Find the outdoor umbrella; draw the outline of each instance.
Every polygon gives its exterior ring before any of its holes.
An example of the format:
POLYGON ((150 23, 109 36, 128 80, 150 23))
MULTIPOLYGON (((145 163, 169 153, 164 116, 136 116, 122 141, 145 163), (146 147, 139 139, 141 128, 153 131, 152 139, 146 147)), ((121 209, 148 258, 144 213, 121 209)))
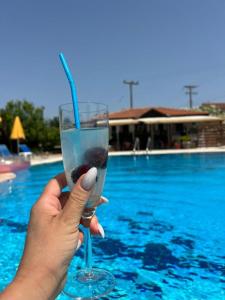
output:
POLYGON ((17 141, 17 151, 19 154, 19 140, 21 139, 25 139, 25 136, 21 121, 20 120, 20 119, 17 115, 16 118, 15 117, 14 122, 12 130, 10 137, 10 139, 18 140, 17 141))

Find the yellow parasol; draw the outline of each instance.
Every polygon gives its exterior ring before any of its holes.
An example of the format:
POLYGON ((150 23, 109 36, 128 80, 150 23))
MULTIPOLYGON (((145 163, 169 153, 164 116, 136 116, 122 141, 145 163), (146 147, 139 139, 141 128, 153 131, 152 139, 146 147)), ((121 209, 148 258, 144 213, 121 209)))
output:
POLYGON ((15 117, 14 122, 12 130, 10 137, 10 139, 18 140, 17 141, 17 150, 19 153, 19 140, 21 139, 25 139, 25 136, 21 121, 20 120, 20 119, 17 115, 16 118, 15 117))

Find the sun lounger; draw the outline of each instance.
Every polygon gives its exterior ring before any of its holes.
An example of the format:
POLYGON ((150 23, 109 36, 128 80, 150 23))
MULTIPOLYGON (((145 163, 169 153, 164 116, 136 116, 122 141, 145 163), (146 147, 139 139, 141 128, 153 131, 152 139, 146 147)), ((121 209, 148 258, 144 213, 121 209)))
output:
POLYGON ((3 158, 8 158, 12 156, 12 154, 9 150, 7 146, 4 144, 0 144, 0 156, 3 158))
POLYGON ((19 153, 20 156, 24 156, 26 158, 30 158, 32 155, 32 153, 29 147, 25 144, 20 144, 19 147, 20 152, 19 153))

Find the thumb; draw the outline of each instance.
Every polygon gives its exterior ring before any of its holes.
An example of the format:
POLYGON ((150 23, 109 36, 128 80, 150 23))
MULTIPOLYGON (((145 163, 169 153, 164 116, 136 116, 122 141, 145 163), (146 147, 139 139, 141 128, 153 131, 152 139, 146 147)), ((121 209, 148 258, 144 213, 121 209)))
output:
POLYGON ((97 174, 97 169, 93 166, 87 173, 80 177, 76 184, 75 184, 65 205, 62 212, 62 217, 66 223, 72 223, 78 228, 83 211, 90 194, 93 187, 96 182, 97 174))

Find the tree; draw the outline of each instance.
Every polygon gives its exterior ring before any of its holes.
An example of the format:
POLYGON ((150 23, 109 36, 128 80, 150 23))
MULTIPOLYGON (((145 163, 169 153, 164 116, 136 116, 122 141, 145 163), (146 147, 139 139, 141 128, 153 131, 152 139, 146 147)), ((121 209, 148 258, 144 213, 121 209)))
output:
POLYGON ((55 148, 55 147, 60 145, 60 141, 59 126, 59 121, 57 117, 54 117, 53 119, 47 120, 45 124, 46 124, 45 129, 46 127, 46 135, 45 140, 44 147, 50 149, 48 148, 52 149, 55 148))
POLYGON ((14 117, 19 116, 23 125, 26 137, 26 142, 30 147, 35 148, 40 148, 44 149, 47 145, 48 146, 54 147, 55 145, 59 145, 59 127, 57 122, 57 118, 52 118, 54 119, 45 121, 44 116, 44 107, 35 107, 34 104, 26 100, 10 100, 3 109, 0 110, 0 115, 2 119, 2 129, 1 127, 2 135, 2 142, 8 144, 9 144, 9 139, 13 123, 14 117))

